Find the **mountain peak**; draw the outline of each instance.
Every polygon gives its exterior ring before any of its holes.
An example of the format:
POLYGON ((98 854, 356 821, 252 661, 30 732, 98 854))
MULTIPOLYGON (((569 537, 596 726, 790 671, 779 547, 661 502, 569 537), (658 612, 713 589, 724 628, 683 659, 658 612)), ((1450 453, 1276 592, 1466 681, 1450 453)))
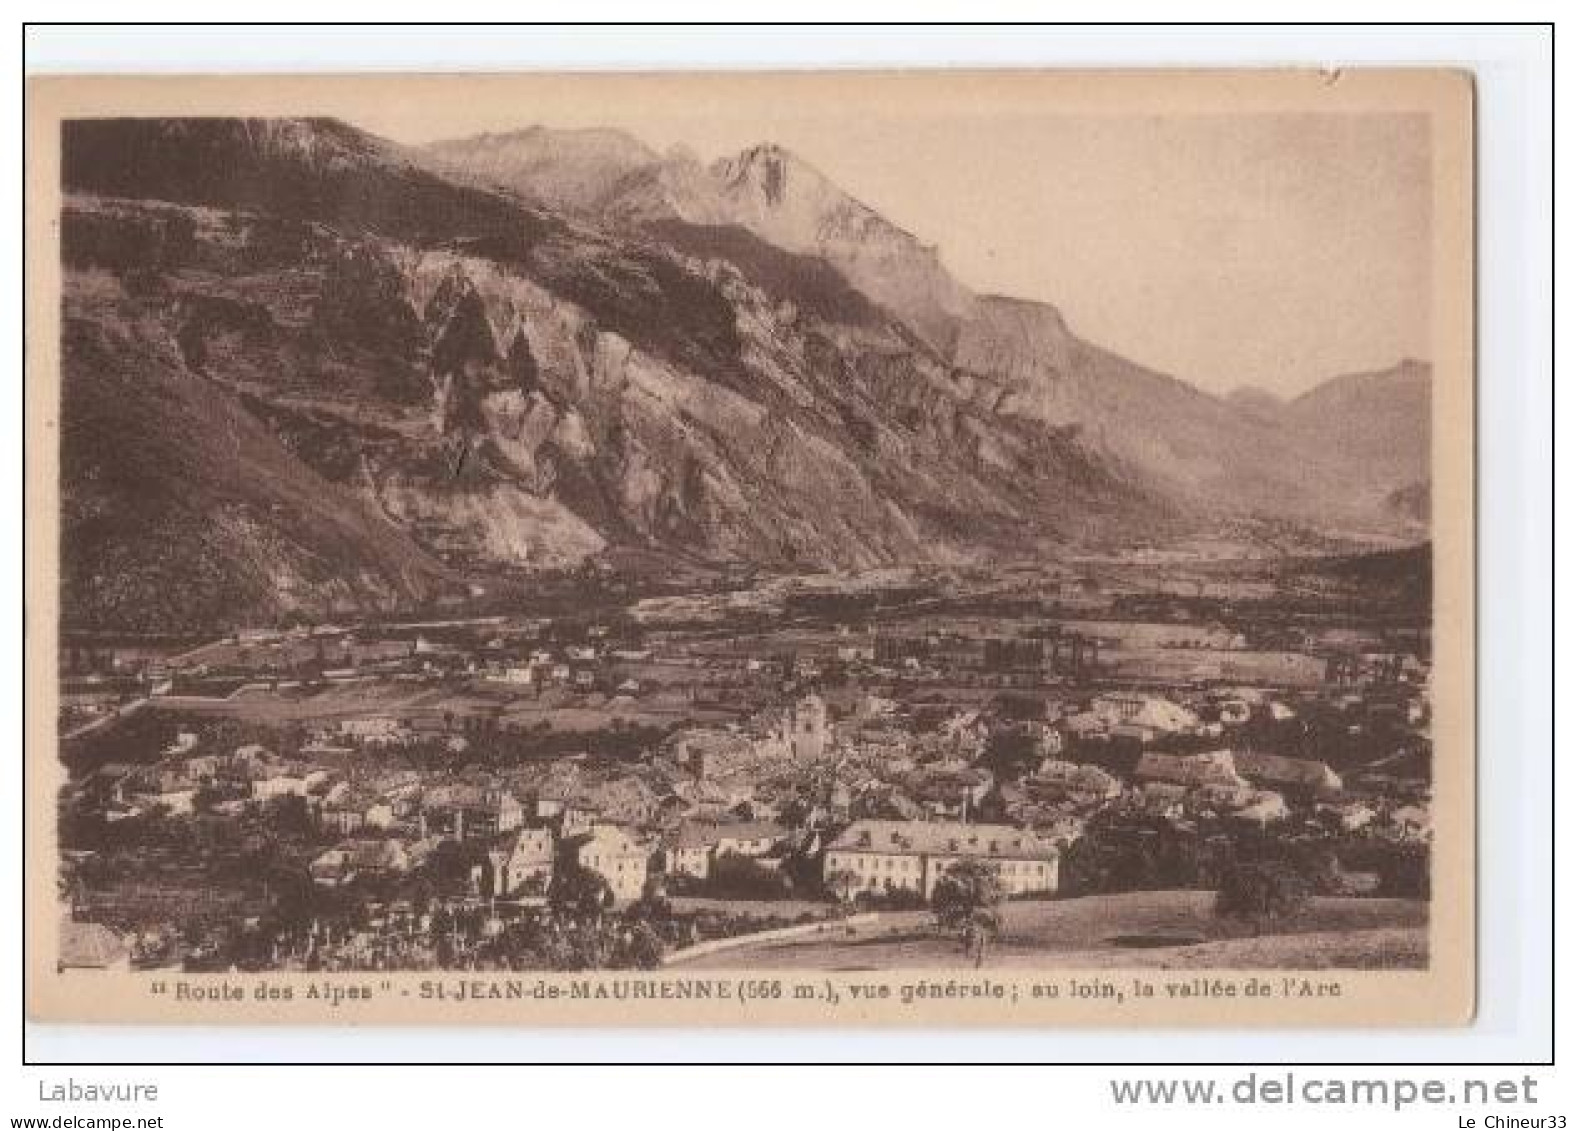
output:
POLYGON ((754 166, 781 166, 794 165, 808 167, 806 162, 784 146, 774 142, 762 141, 743 149, 731 158, 721 158, 716 164, 727 167, 746 168, 754 166))
POLYGON ((749 148, 730 158, 723 158, 713 164, 712 171, 727 193, 752 192, 771 206, 782 207, 792 193, 810 197, 823 206, 838 200, 853 201, 822 174, 792 152, 775 143, 763 142, 749 148))

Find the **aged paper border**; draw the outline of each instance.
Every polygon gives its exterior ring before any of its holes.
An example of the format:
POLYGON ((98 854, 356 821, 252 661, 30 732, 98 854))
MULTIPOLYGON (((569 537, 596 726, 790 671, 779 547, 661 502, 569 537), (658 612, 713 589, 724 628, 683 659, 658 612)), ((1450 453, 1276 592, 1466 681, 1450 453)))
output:
POLYGON ((27 1014, 32 1020, 209 1024, 374 1024, 641 1027, 1099 1026, 1388 1027, 1460 1026, 1472 1022, 1476 1000, 1474 249, 1473 81, 1467 71, 1379 68, 1348 70, 1142 70, 495 74, 479 75, 54 77, 29 80, 26 123, 26 532, 25 923, 27 1014), (1317 971, 1310 976, 1340 984, 1340 997, 1301 999, 1245 993, 1251 982, 1279 983, 1287 971, 1044 970, 911 970, 873 973, 672 971, 581 974, 58 974, 54 962, 58 935, 54 798, 62 777, 56 754, 59 492, 59 122, 70 117, 351 115, 370 104, 408 106, 413 115, 445 100, 513 102, 527 109, 602 97, 632 100, 657 112, 699 113, 741 94, 771 96, 795 116, 817 112, 1022 114, 1027 108, 1062 115, 1418 112, 1431 119, 1433 176, 1432 261, 1435 830, 1429 968, 1421 971, 1317 971), (1126 987, 1136 978, 1156 987, 1156 996, 1114 1007, 1101 1000, 1035 1000, 1032 986, 1095 974, 1126 987), (511 981, 561 998, 426 1000, 422 982, 489 988, 511 981), (193 1003, 149 992, 157 979, 238 987, 241 1000, 193 1003), (947 984, 999 987, 1019 1000, 948 997, 901 1004, 903 986, 947 984), (1165 984, 1215 976, 1238 987, 1236 997, 1167 998, 1165 984), (305 995, 327 985, 370 987, 372 999, 332 1005, 305 995), (704 1000, 636 996, 703 980, 725 995, 704 1000), (842 989, 840 1005, 794 999, 798 985, 842 989), (852 1000, 851 985, 888 986, 887 1000, 852 1000), (266 1000, 258 992, 289 987, 293 1001, 266 1000), (577 982, 593 996, 568 999, 577 982))

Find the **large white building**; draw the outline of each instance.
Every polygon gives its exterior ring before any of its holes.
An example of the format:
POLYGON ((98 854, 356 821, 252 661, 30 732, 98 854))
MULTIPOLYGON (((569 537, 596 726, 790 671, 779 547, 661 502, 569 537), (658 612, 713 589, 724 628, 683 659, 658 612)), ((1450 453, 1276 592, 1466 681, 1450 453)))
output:
POLYGON ((1029 832, 1006 825, 942 822, 859 820, 851 825, 828 846, 824 859, 824 879, 829 880, 843 872, 853 877, 853 890, 875 893, 890 889, 912 891, 929 899, 942 875, 952 864, 964 860, 985 860, 994 865, 1007 894, 1053 893, 1058 888, 1060 853, 1056 846, 1029 832))
POLYGON ((544 828, 526 828, 518 831, 493 855, 495 874, 495 891, 507 896, 545 896, 552 878, 555 858, 555 840, 551 830, 544 828))
POLYGON ((619 827, 599 823, 585 834, 576 848, 576 860, 580 867, 600 875, 608 884, 616 901, 624 904, 642 897, 648 872, 648 852, 619 827))

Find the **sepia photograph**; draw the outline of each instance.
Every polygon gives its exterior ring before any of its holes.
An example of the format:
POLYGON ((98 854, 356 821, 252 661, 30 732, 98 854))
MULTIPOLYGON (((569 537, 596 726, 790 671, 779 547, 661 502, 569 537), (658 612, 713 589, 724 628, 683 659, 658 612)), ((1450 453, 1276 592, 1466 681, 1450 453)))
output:
POLYGON ((52 1019, 472 1021, 569 1024, 997 1023, 1466 1023, 1474 1012, 1472 81, 1455 71, 1346 71, 404 76, 35 80, 29 92, 29 949, 31 1009, 52 1019))

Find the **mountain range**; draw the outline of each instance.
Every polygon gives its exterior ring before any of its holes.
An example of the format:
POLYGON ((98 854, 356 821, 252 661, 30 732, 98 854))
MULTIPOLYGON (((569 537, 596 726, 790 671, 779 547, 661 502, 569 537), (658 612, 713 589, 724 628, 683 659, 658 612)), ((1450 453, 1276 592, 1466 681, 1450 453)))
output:
POLYGON ((304 612, 411 607, 490 575, 569 567, 630 550, 649 562, 817 569, 992 561, 1206 537, 1279 547, 1408 542, 1428 532, 1429 367, 1419 362, 1337 378, 1296 400, 1209 394, 1081 338, 1052 305, 973 292, 950 274, 937 253, 782 148, 765 144, 709 165, 680 150, 662 154, 617 131, 529 129, 408 149, 331 119, 115 119, 67 122, 63 137, 62 581, 68 622, 101 628, 203 627, 304 612))

